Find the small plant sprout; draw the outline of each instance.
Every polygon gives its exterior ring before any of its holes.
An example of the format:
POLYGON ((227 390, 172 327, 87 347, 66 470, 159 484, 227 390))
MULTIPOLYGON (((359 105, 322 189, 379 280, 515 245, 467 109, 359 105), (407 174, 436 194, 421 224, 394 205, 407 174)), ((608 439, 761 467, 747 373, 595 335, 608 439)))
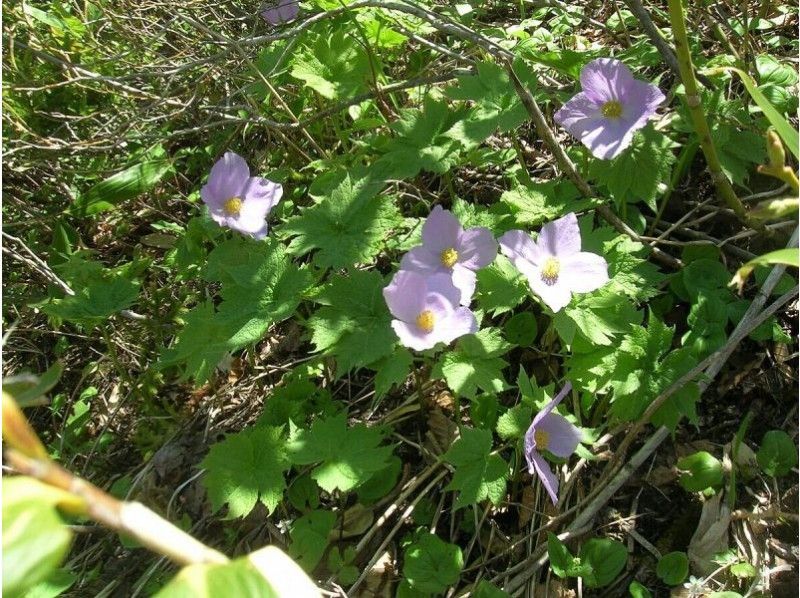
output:
POLYGON ((553 312, 558 312, 570 302, 572 293, 586 293, 602 287, 608 280, 608 264, 604 258, 595 254, 581 251, 581 239, 576 214, 570 213, 561 218, 544 225, 535 242, 530 235, 520 230, 507 231, 500 239, 500 247, 502 252, 527 279, 531 290, 542 299, 553 312))
POLYGON ((452 277, 452 282, 460 291, 460 304, 466 305, 470 304, 476 285, 476 271, 492 263, 496 257, 498 249, 497 244, 490 230, 483 227, 476 227, 465 230, 451 212, 437 205, 432 211, 423 225, 422 234, 423 244, 410 250, 403 256, 400 266, 401 270, 415 271, 422 274, 445 273, 452 277))
POLYGON ((538 476, 552 500, 553 504, 557 504, 558 478, 552 472, 539 451, 546 450, 557 457, 566 458, 572 454, 580 442, 582 437, 581 431, 564 417, 557 413, 552 413, 555 408, 571 390, 571 383, 567 382, 562 389, 551 402, 546 405, 534 418, 525 435, 524 444, 525 456, 528 463, 530 474, 538 476))
POLYGON ((601 58, 592 61, 583 68, 580 77, 582 90, 556 112, 554 120, 582 142, 598 159, 611 159, 617 156, 630 145, 635 132, 645 126, 649 118, 654 115, 658 106, 664 102, 665 96, 654 84, 634 79, 629 69, 618 59, 601 58))
POLYGON ((283 24, 296 19, 299 13, 299 0, 272 0, 264 5, 260 13, 263 19, 271 25, 276 26, 283 24))
POLYGON ((460 292, 454 285, 449 275, 444 273, 435 273, 428 276, 415 272, 401 270, 394 277, 392 281, 383 291, 390 312, 396 319, 392 320, 391 325, 403 345, 417 351, 422 351, 433 347, 440 342, 448 344, 457 338, 477 331, 477 322, 474 314, 466 307, 459 307, 460 292))
POLYGON ((212 219, 220 225, 261 240, 266 237, 268 231, 266 217, 282 196, 282 185, 260 177, 251 177, 248 165, 243 158, 234 152, 228 151, 212 167, 207 183, 200 190, 202 201, 207 205, 212 219))

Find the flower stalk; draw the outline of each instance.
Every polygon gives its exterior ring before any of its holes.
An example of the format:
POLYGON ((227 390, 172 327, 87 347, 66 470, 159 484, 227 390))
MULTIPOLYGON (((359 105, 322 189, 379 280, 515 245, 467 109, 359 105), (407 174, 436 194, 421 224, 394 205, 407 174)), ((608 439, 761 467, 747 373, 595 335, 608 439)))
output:
POLYGON ((709 172, 719 195, 742 221, 749 225, 750 221, 743 204, 736 194, 730 182, 723 172, 719 158, 712 140, 709 126, 703 109, 688 42, 685 14, 681 0, 668 0, 669 13, 673 32, 680 74, 686 93, 686 101, 694 128, 699 138, 700 146, 704 154, 709 172))

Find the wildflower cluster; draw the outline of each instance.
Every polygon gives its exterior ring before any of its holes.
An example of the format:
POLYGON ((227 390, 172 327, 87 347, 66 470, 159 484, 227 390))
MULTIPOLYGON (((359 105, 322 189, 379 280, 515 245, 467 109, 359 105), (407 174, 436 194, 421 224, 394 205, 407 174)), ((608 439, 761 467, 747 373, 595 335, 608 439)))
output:
POLYGON ((476 332, 478 328, 475 316, 469 308, 476 287, 476 271, 490 264, 497 254, 497 243, 489 230, 480 226, 465 230, 451 213, 436 205, 423 226, 422 233, 423 244, 409 251, 401 260, 400 269, 383 293, 391 313, 396 318, 391 325, 404 345, 418 351, 432 348, 439 342, 448 343, 463 335, 476 332))

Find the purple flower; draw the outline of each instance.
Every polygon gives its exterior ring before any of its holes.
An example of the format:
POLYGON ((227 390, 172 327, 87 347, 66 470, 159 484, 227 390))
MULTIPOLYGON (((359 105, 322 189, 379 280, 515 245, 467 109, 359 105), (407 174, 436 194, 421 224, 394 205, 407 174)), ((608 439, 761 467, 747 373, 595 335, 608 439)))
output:
POLYGON ((436 206, 425 221, 422 231, 423 244, 408 251, 401 260, 400 269, 418 272, 423 274, 446 273, 452 277, 452 282, 460 291, 459 304, 469 305, 476 286, 476 271, 490 264, 497 255, 497 243, 488 228, 476 227, 465 230, 451 212, 436 206))
POLYGON ((274 26, 288 22, 297 18, 299 11, 299 0, 277 0, 276 4, 262 10, 260 14, 265 21, 274 26))
POLYGON ((220 225, 260 239, 266 237, 268 229, 265 220, 269 212, 278 202, 283 194, 281 185, 260 177, 251 177, 249 169, 244 159, 235 153, 228 151, 212 167, 207 183, 200 190, 202 200, 208 207, 212 219, 220 225))
POLYGON ((582 90, 557 111, 553 119, 589 148, 595 157, 602 159, 613 159, 629 146, 636 131, 644 126, 666 97, 655 85, 634 79, 629 69, 620 60, 601 58, 588 63, 583 69, 580 77, 582 90))
POLYGON ((557 413, 553 413, 554 408, 558 405, 571 389, 571 385, 568 381, 557 396, 536 415, 525 435, 524 442, 525 457, 528 463, 529 473, 537 475, 540 479, 554 504, 557 504, 558 479, 552 472, 539 451, 546 450, 557 457, 566 458, 572 454, 580 442, 582 437, 581 431, 564 417, 557 413))
POLYGON ((392 322, 392 326, 403 345, 415 350, 420 351, 432 348, 439 342, 448 344, 460 336, 477 332, 477 322, 473 313, 466 307, 459 307, 460 292, 454 285, 449 275, 445 273, 434 273, 427 276, 416 272, 400 270, 382 292, 391 313, 396 318, 392 322))
POLYGON ((580 232, 575 213, 570 213, 561 218, 543 225, 536 242, 526 233, 520 230, 507 231, 499 240, 501 250, 528 280, 531 290, 543 300, 553 312, 558 312, 570 302, 572 293, 585 293, 598 289, 608 281, 608 264, 604 258, 596 254, 580 251, 581 243, 580 232))

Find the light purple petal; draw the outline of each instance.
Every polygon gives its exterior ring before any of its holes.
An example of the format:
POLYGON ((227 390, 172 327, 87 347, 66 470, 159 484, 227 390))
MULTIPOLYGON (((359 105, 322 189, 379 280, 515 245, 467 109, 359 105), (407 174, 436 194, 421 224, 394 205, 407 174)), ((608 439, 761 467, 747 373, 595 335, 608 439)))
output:
POLYGON ((636 130, 631 122, 624 117, 617 119, 605 119, 597 122, 596 127, 579 137, 581 141, 592 153, 597 159, 609 160, 615 158, 630 146, 636 130))
POLYGON ((271 198, 252 198, 243 202, 240 212, 238 216, 228 216, 226 220, 226 225, 234 230, 260 238, 266 237, 267 227, 265 220, 267 215, 271 208, 271 198))
POLYGON ((475 227, 462 232, 459 236, 457 248, 458 252, 458 263, 474 271, 487 266, 493 262, 498 252, 498 245, 493 235, 490 230, 484 227, 475 227))
POLYGON ((618 60, 607 58, 599 58, 590 62, 582 69, 580 77, 582 91, 587 94, 589 98, 597 103, 603 103, 610 100, 621 100, 634 80, 632 73, 625 64, 618 60))
POLYGON ((423 226, 422 233, 423 245, 436 255, 438 255, 446 249, 456 247, 459 235, 463 230, 458 220, 448 211, 437 205, 431 212, 423 226))
POLYGON ((400 320, 413 323, 424 308, 427 291, 427 284, 424 276, 415 272, 400 270, 395 275, 389 285, 383 289, 383 294, 391 314, 400 320))
POLYGON ((624 121, 626 129, 632 138, 635 132, 645 126, 650 118, 656 113, 657 109, 666 99, 664 95, 658 87, 648 82, 635 80, 629 88, 623 104, 623 114, 620 121, 624 121))
POLYGON ((299 10, 299 0, 278 0, 277 5, 261 11, 262 18, 270 24, 274 26, 293 20, 298 16, 299 10))
POLYGON ((530 235, 520 230, 510 230, 500 237, 499 242, 501 252, 508 257, 515 266, 522 272, 524 268, 530 271, 530 265, 534 264, 539 264, 545 260, 547 256, 532 239, 530 235))
POLYGON ((581 248, 581 237, 576 215, 573 213, 569 213, 564 216, 556 220, 543 225, 536 244, 548 254, 563 259, 563 257, 579 252, 581 248))
POLYGON ((201 189, 201 198, 211 209, 221 209, 223 203, 233 197, 239 197, 247 185, 250 178, 249 168, 243 158, 237 154, 229 151, 212 166, 207 183, 201 189))
POLYGON ((424 245, 420 245, 409 250, 402 258, 400 264, 400 270, 409 270, 425 274, 429 274, 437 272, 447 272, 447 270, 441 262, 440 256, 433 253, 424 245))
POLYGON ((224 226, 243 234, 251 236, 257 240, 262 240, 267 236, 268 228, 266 221, 262 218, 260 220, 243 218, 241 214, 237 217, 232 217, 226 216, 224 226))
POLYGON ((546 432, 548 436, 547 447, 536 447, 539 449, 545 449, 554 455, 561 458, 567 458, 573 453, 583 437, 579 428, 570 423, 567 419, 557 413, 549 413, 539 421, 536 430, 546 432))
POLYGON ((398 320, 392 320, 391 325, 400 340, 401 344, 415 351, 423 351, 434 347, 438 341, 433 332, 427 333, 422 330, 414 323, 409 323, 398 320))
POLYGON ((253 200, 257 200, 260 205, 267 205, 267 213, 278 204, 282 196, 283 188, 280 184, 261 177, 250 177, 245 187, 242 192, 242 199, 246 202, 253 200))
POLYGON ((531 275, 526 275, 531 290, 555 313, 559 311, 568 305, 571 299, 571 292, 569 287, 561 277, 553 284, 548 284, 544 282, 541 275, 541 271, 537 268, 531 275))
POLYGON ((566 382, 559 393, 535 416, 529 429, 529 433, 533 434, 532 430, 536 428, 538 424, 546 415, 550 414, 559 403, 565 398, 572 388, 571 382, 566 382))
POLYGON ((571 134, 580 139, 590 132, 594 130, 599 126, 605 123, 606 120, 601 111, 601 105, 592 100, 585 92, 579 92, 560 108, 554 115, 554 121, 563 127, 571 134))
POLYGON ((629 146, 636 130, 642 128, 665 98, 656 85, 634 79, 630 71, 622 62, 612 59, 598 59, 586 65, 581 74, 582 91, 567 102, 554 116, 555 121, 580 140, 598 159, 613 159, 629 146), (602 105, 611 100, 619 102, 623 113, 617 118, 604 117, 602 113, 602 105))
POLYGON ((426 288, 429 295, 434 294, 442 297, 452 305, 450 311, 460 304, 461 292, 455 285, 449 273, 435 273, 426 277, 426 288))
POLYGON ((533 470, 539 478, 555 506, 557 503, 557 495, 559 484, 558 478, 551 470, 545 459, 534 450, 528 457, 529 469, 533 470))
POLYGON ((580 252, 564 258, 561 262, 560 279, 572 292, 583 293, 591 292, 605 285, 609 281, 608 270, 608 264, 602 256, 587 252, 580 252))
POLYGON ((462 305, 469 305, 475 292, 477 277, 476 273, 472 270, 465 267, 459 264, 455 264, 452 270, 452 282, 459 291, 460 295, 458 303, 462 305))
POLYGON ((616 119, 609 119, 602 116, 599 105, 595 104, 587 95, 582 92, 575 96, 568 102, 555 114, 554 120, 560 124, 572 135, 580 140, 585 146, 589 148, 594 156, 600 159, 612 159, 618 155, 631 144, 635 130, 632 128, 638 117, 626 118, 625 112, 627 108, 623 107, 623 117, 616 119))
POLYGON ((448 344, 460 337, 467 334, 473 334, 478 331, 478 326, 476 318, 473 312, 466 307, 459 307, 454 311, 435 328, 432 334, 436 336, 440 342, 448 344))

